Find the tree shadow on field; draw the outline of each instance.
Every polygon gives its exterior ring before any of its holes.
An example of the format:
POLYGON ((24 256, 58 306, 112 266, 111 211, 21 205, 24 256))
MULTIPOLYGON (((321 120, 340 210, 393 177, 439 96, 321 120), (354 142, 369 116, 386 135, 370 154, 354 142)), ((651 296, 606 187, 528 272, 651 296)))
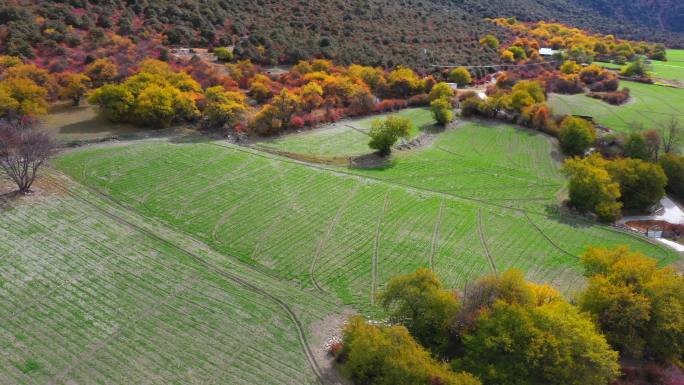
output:
POLYGON ((390 156, 382 156, 377 152, 365 154, 349 158, 349 168, 354 169, 362 169, 383 170, 391 168, 396 165, 396 161, 390 156))
POLYGON ((574 228, 589 228, 596 225, 600 225, 600 223, 583 216, 578 213, 573 211, 563 204, 547 204, 544 210, 548 219, 557 221, 558 223, 573 227, 574 228))

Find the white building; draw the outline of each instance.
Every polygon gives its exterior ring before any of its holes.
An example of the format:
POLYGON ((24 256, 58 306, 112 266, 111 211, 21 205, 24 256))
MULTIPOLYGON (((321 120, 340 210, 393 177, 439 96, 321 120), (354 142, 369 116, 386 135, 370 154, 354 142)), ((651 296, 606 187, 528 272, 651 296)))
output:
POLYGON ((540 56, 552 56, 559 53, 563 53, 562 52, 561 50, 555 50, 551 48, 540 48, 539 53, 540 56))

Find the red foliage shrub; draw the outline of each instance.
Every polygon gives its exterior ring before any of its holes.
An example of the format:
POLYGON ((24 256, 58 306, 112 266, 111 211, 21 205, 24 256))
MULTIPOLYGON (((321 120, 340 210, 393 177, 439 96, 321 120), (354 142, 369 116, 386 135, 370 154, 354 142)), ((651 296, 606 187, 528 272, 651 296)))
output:
POLYGON ((557 93, 564 94, 576 94, 584 92, 584 87, 582 83, 577 75, 570 75, 552 74, 546 81, 546 86, 547 92, 557 93))
POLYGON ((375 105, 375 112, 384 112, 395 111, 406 107, 407 105, 406 100, 398 99, 385 99, 375 105))
POLYGON ((291 127, 299 129, 304 127, 305 125, 305 121, 303 117, 299 116, 293 116, 290 121, 290 125, 291 127))
POLYGON ((630 96, 630 92, 629 88, 624 88, 620 91, 608 92, 591 92, 587 94, 587 96, 605 101, 606 102, 613 105, 619 105, 623 104, 629 100, 630 96))
POLYGON ((604 80, 600 81, 594 83, 589 86, 590 90, 596 92, 609 92, 616 91, 619 85, 619 81, 617 77, 611 77, 604 80))
POLYGON ((411 96, 407 102, 408 106, 428 106, 430 102, 428 99, 428 94, 422 93, 424 94, 419 94, 411 96))

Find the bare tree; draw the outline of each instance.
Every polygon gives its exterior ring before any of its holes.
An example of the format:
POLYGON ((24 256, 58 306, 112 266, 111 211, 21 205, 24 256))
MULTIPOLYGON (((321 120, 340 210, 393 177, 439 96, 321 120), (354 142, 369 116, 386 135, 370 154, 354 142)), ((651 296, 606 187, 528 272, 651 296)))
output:
POLYGON ((25 194, 29 192, 32 185, 36 178, 38 170, 44 165, 46 160, 54 153, 55 145, 52 139, 46 132, 34 128, 23 121, 1 121, 0 126, 0 168, 17 186, 20 193, 25 194))
POLYGON ((663 146, 663 151, 666 153, 670 153, 674 151, 679 143, 680 139, 681 129, 679 121, 673 116, 663 127, 661 130, 661 135, 663 146))
POLYGON ((659 154, 661 147, 661 136, 659 132, 655 129, 651 129, 644 132, 644 139, 647 147, 652 159, 657 162, 659 159, 659 154))

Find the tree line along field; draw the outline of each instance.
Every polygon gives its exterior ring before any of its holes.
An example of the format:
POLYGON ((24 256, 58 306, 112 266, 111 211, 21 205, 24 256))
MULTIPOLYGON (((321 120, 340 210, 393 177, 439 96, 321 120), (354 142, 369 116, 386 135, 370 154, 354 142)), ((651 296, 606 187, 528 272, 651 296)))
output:
POLYGON ((59 174, 54 173, 41 181, 41 188, 50 192, 24 202, 0 200, 0 256, 0 317, 3 326, 0 332, 0 384, 140 383, 159 384, 225 383, 236 384, 314 384, 323 370, 310 363, 310 324, 336 309, 329 300, 314 292, 306 292, 218 253, 180 232, 156 224, 97 195, 59 174))
POLYGON ((566 95, 554 94, 549 96, 549 105, 555 113, 561 115, 565 114, 588 115, 593 117, 599 123, 615 130, 625 132, 630 131, 634 123, 641 124, 647 128, 657 128, 674 118, 684 124, 684 115, 680 109, 684 104, 684 89, 625 81, 621 81, 621 87, 629 88, 631 92, 631 100, 625 104, 617 106, 608 104, 600 100, 591 98, 582 94, 572 95, 566 95))
POLYGON ((354 119, 346 119, 323 128, 292 134, 285 135, 274 139, 260 141, 255 144, 257 148, 272 149, 285 152, 324 157, 329 156, 355 156, 370 153, 368 132, 374 120, 383 118, 389 115, 404 117, 411 121, 411 138, 416 136, 433 126, 435 122, 428 108, 408 108, 397 112, 354 119))
POLYGON ((563 184, 548 153, 554 150, 547 138, 505 125, 467 124, 460 128, 442 133, 431 148, 400 156, 385 170, 358 170, 307 164, 220 142, 175 143, 155 140, 126 145, 82 149, 62 155, 55 164, 78 181, 95 188, 148 217, 198 238, 223 255, 230 255, 315 292, 330 293, 363 311, 374 312, 374 296, 392 276, 422 267, 433 268, 449 286, 463 287, 484 273, 503 271, 512 267, 523 269, 531 280, 549 282, 568 294, 582 286, 581 270, 577 256, 589 245, 628 245, 666 263, 676 261, 677 254, 638 237, 607 228, 556 216, 548 207, 563 184))

